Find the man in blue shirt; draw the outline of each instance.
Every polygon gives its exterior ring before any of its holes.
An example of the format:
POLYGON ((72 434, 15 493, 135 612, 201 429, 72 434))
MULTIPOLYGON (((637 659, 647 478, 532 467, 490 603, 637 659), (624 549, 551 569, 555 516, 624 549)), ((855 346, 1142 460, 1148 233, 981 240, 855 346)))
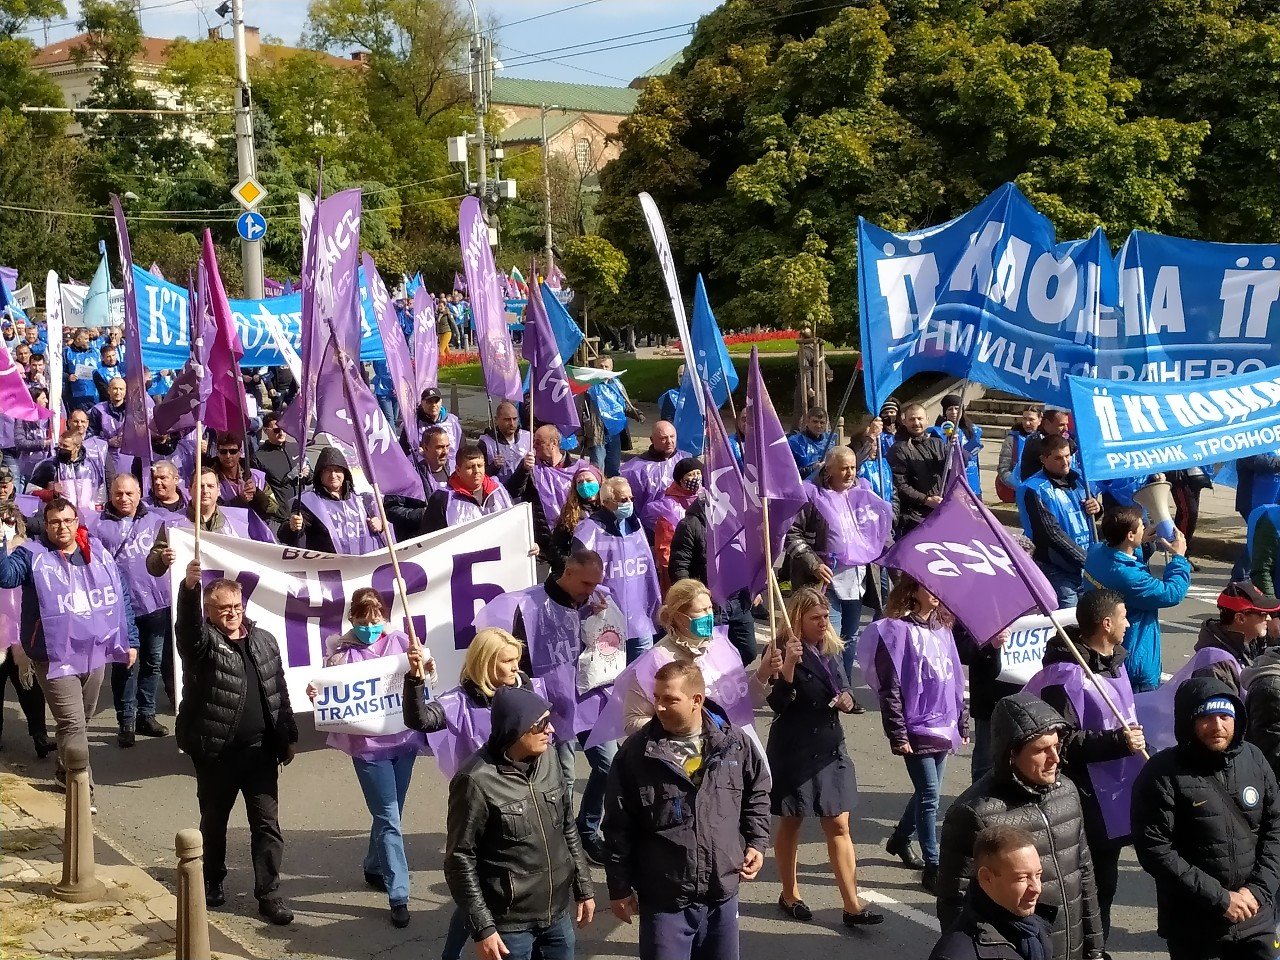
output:
POLYGON ((803 429, 791 433, 787 438, 802 478, 806 480, 814 480, 828 450, 836 445, 835 435, 827 431, 829 420, 828 412, 822 407, 814 406, 809 409, 806 415, 803 429))
POLYGON ((100 363, 100 353, 91 347, 89 331, 84 328, 79 328, 72 334, 71 343, 66 347, 64 368, 67 384, 65 402, 69 413, 74 410, 88 411, 100 400, 94 378, 100 363))

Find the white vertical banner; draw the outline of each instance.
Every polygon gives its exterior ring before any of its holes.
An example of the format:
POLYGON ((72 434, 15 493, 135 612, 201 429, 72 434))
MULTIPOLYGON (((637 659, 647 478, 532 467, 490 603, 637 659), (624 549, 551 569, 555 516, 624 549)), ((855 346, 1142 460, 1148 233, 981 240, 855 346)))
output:
MULTIPOLYGON (((356 589, 373 586, 382 596, 394 629, 404 630, 405 610, 399 604, 389 555, 383 550, 363 556, 340 556, 213 534, 201 534, 201 561, 205 584, 222 577, 238 581, 242 588, 246 619, 270 633, 279 644, 294 712, 311 711, 305 687, 321 676, 326 641, 348 630, 347 608, 356 589)), ((417 636, 432 651, 443 686, 455 685, 474 631, 471 623, 480 609, 499 595, 536 584, 531 508, 525 503, 499 513, 401 543, 396 548, 417 636)), ((191 530, 172 526, 167 533, 177 558, 169 571, 174 598, 194 550, 194 538, 191 530)), ((182 689, 179 663, 176 689, 182 689)))
MULTIPOLYGON (((641 192, 639 198, 668 290, 673 312, 685 359, 686 370, 691 379, 698 380, 697 369, 686 312, 684 306, 674 262, 664 224, 656 204, 648 193, 641 192)), ((694 389, 699 408, 705 418, 705 398, 701 389, 694 389)))
POLYGON ((46 371, 49 382, 49 407, 54 416, 54 425, 51 431, 51 449, 55 450, 61 430, 62 414, 62 399, 64 376, 64 332, 62 290, 58 275, 55 271, 48 271, 46 283, 46 371))

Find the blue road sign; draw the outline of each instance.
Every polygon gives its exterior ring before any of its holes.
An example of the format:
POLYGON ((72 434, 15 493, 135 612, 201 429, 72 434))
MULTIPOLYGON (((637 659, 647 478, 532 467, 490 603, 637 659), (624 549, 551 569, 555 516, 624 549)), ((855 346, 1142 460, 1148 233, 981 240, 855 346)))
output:
POLYGON ((260 241, 265 234, 267 229, 267 221, 261 214, 254 211, 246 211, 237 218, 236 225, 238 236, 247 241, 260 241))

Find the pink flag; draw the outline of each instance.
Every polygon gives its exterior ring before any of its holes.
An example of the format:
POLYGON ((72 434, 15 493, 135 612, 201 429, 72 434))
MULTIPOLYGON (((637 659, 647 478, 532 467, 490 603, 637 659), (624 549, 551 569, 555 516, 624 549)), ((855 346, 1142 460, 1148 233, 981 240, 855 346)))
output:
POLYGON ((505 316, 505 304, 489 240, 489 233, 478 198, 468 197, 461 202, 459 229, 463 261, 486 390, 493 399, 505 399, 518 403, 522 398, 521 378, 505 316))
POLYGON ((152 423, 157 434, 191 431, 203 418, 210 394, 211 382, 208 372, 209 349, 214 339, 214 330, 208 305, 207 272, 200 270, 200 284, 193 289, 189 278, 189 305, 191 321, 191 356, 176 376, 168 392, 152 409, 152 423))
POLYGON ((205 229, 199 270, 204 274, 200 282, 208 291, 208 307, 213 319, 213 338, 208 357, 209 397, 205 409, 204 424, 212 429, 243 438, 246 432, 246 403, 239 363, 244 354, 218 268, 211 232, 205 229))
POLYGON ((752 589, 757 571, 763 569, 763 545, 759 527, 750 530, 745 523, 750 515, 749 498, 744 477, 730 446, 724 425, 704 383, 709 411, 714 413, 706 418, 706 442, 704 448, 704 485, 707 551, 707 570, 708 584, 713 600, 722 606, 743 589, 752 589))
POLYGON ((8 350, 0 345, 0 407, 6 416, 16 420, 37 421, 48 419, 52 414, 49 410, 34 403, 26 385, 23 372, 12 359, 8 350))

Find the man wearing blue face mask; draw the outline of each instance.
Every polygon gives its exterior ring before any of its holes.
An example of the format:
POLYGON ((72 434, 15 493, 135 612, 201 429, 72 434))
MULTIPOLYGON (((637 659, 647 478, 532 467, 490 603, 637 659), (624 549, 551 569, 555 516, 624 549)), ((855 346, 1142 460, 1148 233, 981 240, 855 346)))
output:
POLYGON ((627 622, 626 661, 631 662, 652 646, 655 631, 653 619, 662 600, 652 550, 636 515, 630 482, 622 477, 607 478, 600 486, 600 508, 579 522, 573 533, 573 547, 593 550, 600 555, 604 565, 604 584, 611 591, 627 622))

